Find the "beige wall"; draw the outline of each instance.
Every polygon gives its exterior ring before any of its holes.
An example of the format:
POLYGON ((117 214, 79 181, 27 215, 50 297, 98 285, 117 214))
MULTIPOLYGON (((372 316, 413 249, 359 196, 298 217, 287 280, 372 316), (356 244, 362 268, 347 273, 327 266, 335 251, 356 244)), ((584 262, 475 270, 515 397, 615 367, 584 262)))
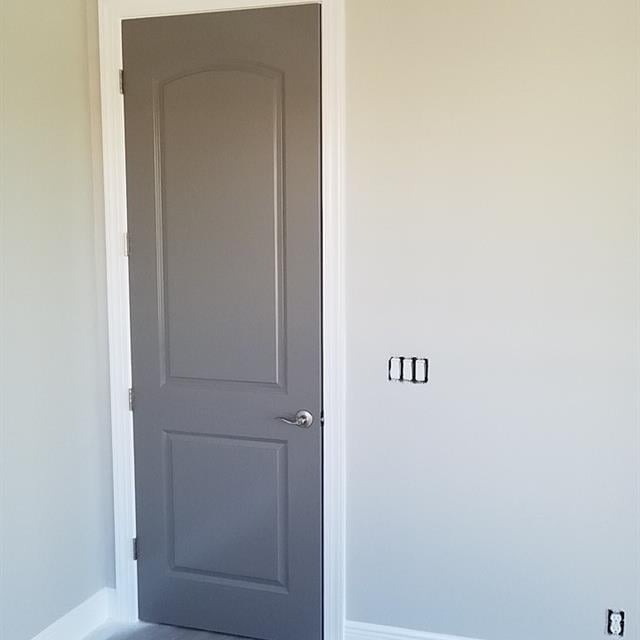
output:
POLYGON ((640 4, 633 0, 347 0, 348 294, 348 617, 355 620, 495 640, 598 640, 603 637, 607 607, 627 609, 629 638, 640 638, 639 457, 638 393, 639 371, 639 102, 638 97, 640 4), (387 383, 386 359, 393 354, 427 354, 431 360, 431 382, 425 387, 387 383))
POLYGON ((107 398, 107 376, 102 221, 94 200, 91 145, 88 45, 95 51, 95 4, 77 0, 59 2, 6 0, 0 4, 2 54, 1 173, 2 236, 1 241, 1 379, 0 514, 1 522, 0 637, 4 640, 27 640, 113 580, 113 538, 107 398))

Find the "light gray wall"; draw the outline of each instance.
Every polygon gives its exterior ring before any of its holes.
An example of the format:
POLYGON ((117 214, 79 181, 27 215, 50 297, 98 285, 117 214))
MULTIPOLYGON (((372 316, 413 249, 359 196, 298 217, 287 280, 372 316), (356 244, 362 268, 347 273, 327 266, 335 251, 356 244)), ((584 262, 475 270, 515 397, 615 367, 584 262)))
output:
POLYGON ((638 79, 640 6, 636 0, 347 0, 348 294, 348 618, 355 620, 493 640, 598 640, 603 638, 606 608, 627 609, 629 638, 640 638, 639 455, 638 400, 639 364, 639 157, 638 79), (431 359, 431 380, 426 387, 387 383, 386 359, 393 354, 425 354, 431 359))
POLYGON ((0 636, 4 640, 27 640, 113 580, 113 544, 105 316, 104 255, 100 206, 93 206, 101 186, 93 182, 90 101, 97 99, 88 80, 95 67, 96 10, 93 1, 67 0, 63 2, 7 0, 0 3, 2 54, 2 144, 1 173, 2 239, 1 362, 2 440, 0 448, 1 524, 0 636))

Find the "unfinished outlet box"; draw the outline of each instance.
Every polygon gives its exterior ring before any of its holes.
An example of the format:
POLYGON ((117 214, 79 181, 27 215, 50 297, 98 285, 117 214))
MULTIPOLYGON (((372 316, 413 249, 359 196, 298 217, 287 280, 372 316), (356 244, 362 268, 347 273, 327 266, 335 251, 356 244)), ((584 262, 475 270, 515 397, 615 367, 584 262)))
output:
POLYGON ((614 611, 609 609, 607 617, 607 634, 611 636, 622 637, 624 636, 625 615, 625 611, 614 611))
POLYGON ((394 356, 388 359, 388 381, 409 382, 415 384, 425 384, 428 380, 428 367, 429 363, 427 358, 411 356, 412 357, 398 356, 394 356))

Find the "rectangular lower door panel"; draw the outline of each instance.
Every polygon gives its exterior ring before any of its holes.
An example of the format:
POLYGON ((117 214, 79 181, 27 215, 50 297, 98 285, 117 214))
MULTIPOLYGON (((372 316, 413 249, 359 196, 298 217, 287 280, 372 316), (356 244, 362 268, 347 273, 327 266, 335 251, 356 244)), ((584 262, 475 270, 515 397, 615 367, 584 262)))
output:
POLYGON ((169 566, 178 574, 193 574, 216 583, 287 592, 287 548, 286 541, 287 519, 287 446, 287 442, 172 432, 166 434, 166 486, 169 542, 169 566), (235 473, 237 469, 244 469, 242 474, 235 473))

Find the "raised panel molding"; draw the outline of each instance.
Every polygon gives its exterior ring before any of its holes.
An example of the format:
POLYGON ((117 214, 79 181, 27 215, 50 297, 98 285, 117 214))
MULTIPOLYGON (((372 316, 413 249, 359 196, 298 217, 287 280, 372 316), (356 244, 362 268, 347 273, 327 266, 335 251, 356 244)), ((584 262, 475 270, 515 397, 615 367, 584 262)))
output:
MULTIPOLYGON (((286 331, 284 219, 284 153, 283 126, 284 78, 281 70, 255 63, 230 61, 182 72, 153 82, 153 131, 159 339, 161 383, 194 381, 284 389, 286 385, 285 335, 286 331), (234 130, 241 137, 240 144, 230 145, 242 152, 260 145, 256 130, 249 135, 238 127, 238 114, 225 114, 231 122, 210 120, 196 128, 191 121, 179 118, 181 133, 187 135, 187 145, 170 135, 172 128, 167 109, 168 91, 177 83, 185 85, 174 91, 173 99, 179 102, 194 82, 200 82, 200 91, 215 102, 233 89, 251 93, 242 103, 254 111, 260 99, 264 99, 262 143, 258 150, 266 171, 260 173, 262 186, 238 191, 222 175, 216 183, 215 155, 202 154, 211 165, 209 175, 201 176, 199 184, 206 185, 222 199, 227 188, 234 193, 235 199, 267 189, 261 201, 272 203, 272 212, 256 211, 251 219, 264 227, 264 233, 255 236, 272 238, 272 266, 265 261, 263 283, 245 282, 253 291, 246 299, 266 298, 252 318, 245 332, 236 317, 230 327, 224 304, 216 294, 215 265, 224 253, 224 246, 234 246, 231 256, 237 263, 233 270, 240 278, 238 285, 242 291, 242 251, 257 257, 261 252, 258 246, 251 248, 252 236, 243 235, 242 240, 224 232, 224 213, 216 218, 223 228, 215 247, 200 246, 204 241, 201 237, 190 238, 187 231, 191 226, 183 221, 178 225, 171 213, 183 196, 172 193, 166 171, 168 163, 178 170, 189 161, 184 157, 198 156, 198 149, 211 135, 216 142, 229 137, 234 130), (172 242, 176 233, 181 239, 182 255, 187 255, 202 268, 189 270, 191 283, 198 282, 198 274, 209 273, 205 289, 195 287, 201 295, 189 293, 193 288, 178 286, 174 281, 176 275, 170 271, 172 242), (197 340, 198 344, 211 344, 216 357, 209 357, 200 350, 190 354, 188 347, 194 332, 205 325, 215 328, 215 335, 210 333, 207 340, 197 340), (188 308, 193 315, 199 308, 208 321, 182 328, 180 321, 190 323, 182 314, 188 308), (234 340, 241 344, 235 366, 231 345, 234 340), (245 358, 248 341, 254 341, 253 360, 245 358), (259 316, 266 327, 256 332, 255 320, 259 316), (174 145, 180 161, 176 162, 169 150, 174 145), (220 362, 223 370, 207 369, 220 362), (200 134, 194 139, 189 139, 194 128, 200 134), (191 152, 179 156, 185 145, 191 152), (225 353, 221 358, 213 344, 225 353)), ((240 219, 255 210, 255 196, 250 196, 250 202, 231 207, 232 198, 218 210, 236 216, 230 228, 238 230, 240 219)), ((202 202, 195 201, 177 209, 180 216, 195 209, 195 216, 203 220, 202 202)), ((216 243, 216 234, 211 234, 207 242, 216 243)), ((208 168, 207 162, 198 162, 200 168, 208 168)), ((197 104, 207 104, 203 98, 197 104)))
POLYGON ((428 632, 382 625, 373 624, 348 620, 345 624, 345 636, 344 640, 480 640, 475 638, 428 632))
POLYGON ((190 574, 204 580, 246 588, 286 593, 288 586, 288 568, 286 548, 287 516, 287 442, 279 440, 172 432, 164 432, 167 530, 169 541, 168 569, 175 574, 190 574), (266 523, 270 521, 271 526, 255 532, 251 540, 246 540, 241 554, 229 555, 234 551, 224 547, 224 542, 238 530, 233 517, 242 517, 261 509, 266 523), (204 550, 199 539, 188 531, 180 531, 179 522, 192 522, 199 517, 205 519, 193 530, 209 532, 204 550), (192 504, 197 492, 193 484, 208 487, 206 504, 192 504), (232 474, 233 469, 244 464, 255 474, 232 474), (220 494, 221 488, 235 492, 233 496, 220 494), (235 478, 231 483, 222 482, 221 478, 235 478), (229 504, 233 504, 234 514, 227 511, 229 504), (261 567, 260 575, 256 575, 256 563, 261 567), (210 543, 214 536, 218 536, 214 545, 210 543), (222 555, 216 553, 216 549, 224 549, 222 555), (241 506, 247 510, 235 512, 241 506))

